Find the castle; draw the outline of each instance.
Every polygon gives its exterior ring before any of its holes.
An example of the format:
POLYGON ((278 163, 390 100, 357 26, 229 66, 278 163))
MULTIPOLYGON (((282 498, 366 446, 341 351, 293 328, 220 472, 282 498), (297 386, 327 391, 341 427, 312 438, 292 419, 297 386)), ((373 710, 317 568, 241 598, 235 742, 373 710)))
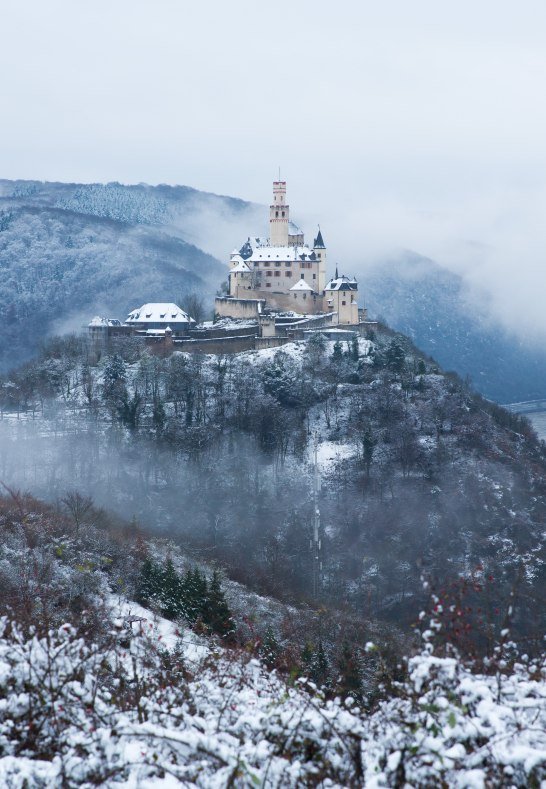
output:
POLYGON ((289 206, 286 201, 286 181, 273 182, 273 201, 270 207, 270 237, 266 240, 250 236, 240 249, 232 252, 229 263, 228 294, 215 299, 215 315, 219 318, 231 318, 235 320, 197 326, 194 319, 174 303, 148 303, 130 313, 123 325, 120 320, 96 317, 87 326, 92 353, 97 358, 112 342, 130 336, 147 344, 154 353, 167 354, 175 350, 211 353, 236 353, 244 350, 280 347, 297 339, 305 339, 318 331, 331 339, 348 339, 357 334, 363 334, 375 325, 366 320, 366 310, 358 308, 358 286, 355 279, 336 273, 331 280, 326 277, 327 253, 320 227, 311 247, 305 244, 303 232, 290 221, 289 206))
POLYGON ((268 240, 250 236, 240 249, 232 252, 229 263, 228 296, 215 298, 215 312, 220 317, 243 318, 256 317, 265 310, 276 312, 294 312, 301 315, 331 314, 331 324, 359 324, 358 287, 356 279, 338 275, 337 268, 334 278, 326 280, 327 253, 320 227, 312 247, 305 244, 303 232, 290 221, 290 208, 286 200, 286 181, 273 181, 273 201, 271 205, 269 219, 270 235, 268 240))

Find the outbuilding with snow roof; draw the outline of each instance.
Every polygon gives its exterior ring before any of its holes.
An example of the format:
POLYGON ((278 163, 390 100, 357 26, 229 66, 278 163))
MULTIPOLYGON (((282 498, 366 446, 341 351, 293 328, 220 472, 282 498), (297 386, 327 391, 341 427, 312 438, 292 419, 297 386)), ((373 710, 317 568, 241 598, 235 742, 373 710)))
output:
POLYGON ((185 334, 188 330, 196 322, 188 314, 174 303, 146 303, 141 307, 130 312, 124 325, 133 327, 138 330, 146 331, 151 330, 164 330, 169 327, 174 335, 185 334))

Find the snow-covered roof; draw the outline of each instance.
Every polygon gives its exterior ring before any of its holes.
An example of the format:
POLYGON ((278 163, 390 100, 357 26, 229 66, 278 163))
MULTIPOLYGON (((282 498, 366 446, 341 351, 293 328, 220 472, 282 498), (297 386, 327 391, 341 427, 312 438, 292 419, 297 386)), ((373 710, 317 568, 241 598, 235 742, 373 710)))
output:
POLYGON ((289 234, 292 235, 303 235, 303 230, 300 229, 293 221, 289 221, 289 234))
POLYGON ((126 324, 164 323, 168 325, 172 323, 192 323, 196 322, 174 303, 148 303, 137 309, 133 310, 128 316, 126 320, 126 324))
POLYGON ((357 291, 357 282, 354 277, 351 279, 344 275, 342 275, 337 277, 330 280, 325 287, 325 291, 335 291, 346 290, 357 291))
POLYGON ((247 261, 284 261, 307 260, 316 260, 316 255, 310 247, 304 245, 302 246, 263 246, 253 247, 251 255, 247 258, 247 261))
POLYGON ((304 279, 301 279, 293 285, 290 289, 290 291, 298 291, 313 292, 313 289, 306 283, 304 279))
POLYGON ((112 319, 104 317, 98 316, 94 316, 87 326, 93 327, 91 326, 120 326, 121 322, 117 319, 112 319))
POLYGON ((240 259, 240 260, 235 266, 230 269, 229 273, 249 273, 250 269, 242 259, 240 259))

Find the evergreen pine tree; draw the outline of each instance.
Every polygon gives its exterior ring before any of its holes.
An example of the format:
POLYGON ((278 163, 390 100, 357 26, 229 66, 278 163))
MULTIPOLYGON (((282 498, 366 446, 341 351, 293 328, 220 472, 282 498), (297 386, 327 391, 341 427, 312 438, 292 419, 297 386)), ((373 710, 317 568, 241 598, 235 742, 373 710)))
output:
POLYGON ((260 653, 264 661, 268 667, 272 668, 275 664, 280 651, 280 645, 273 630, 270 625, 267 629, 262 642, 260 653))
POLYGON ((340 342, 336 341, 334 344, 333 349, 332 359, 337 362, 341 361, 343 357, 342 347, 340 342))
POLYGON ((353 361, 358 361, 359 357, 359 347, 358 338, 355 334, 351 341, 351 346, 350 355, 353 361))
POLYGON ((148 556, 143 562, 140 569, 140 575, 137 584, 136 595, 135 595, 137 602, 146 605, 158 603, 161 598, 162 590, 162 575, 161 568, 156 565, 148 556))
POLYGON ((360 701, 363 695, 362 678, 361 670, 357 659, 349 644, 345 642, 342 647, 338 663, 339 678, 338 681, 338 689, 341 694, 345 696, 350 696, 360 701))
POLYGON ((313 646, 310 642, 306 642, 302 651, 301 656, 301 668, 302 672, 305 676, 310 677, 311 673, 311 669, 313 656, 313 646))
POLYGON ((162 574, 162 581, 161 598, 163 615, 167 618, 171 619, 175 619, 183 614, 184 610, 184 591, 181 579, 174 567, 171 560, 169 559, 162 574))
POLYGON ((319 641, 317 649, 313 653, 310 666, 310 678, 318 688, 322 688, 328 684, 329 670, 329 663, 321 640, 319 641))
POLYGON ((224 593, 221 587, 219 573, 215 570, 209 585, 207 601, 203 618, 204 622, 217 634, 224 637, 233 631, 233 619, 228 605, 225 599, 224 593))
POLYGON ((386 367, 393 372, 398 373, 403 371, 405 367, 405 352, 397 339, 393 339, 387 348, 385 354, 386 367))
POLYGON ((155 398, 153 405, 153 412, 152 417, 154 425, 158 431, 162 430, 165 424, 166 419, 166 415, 164 405, 160 398, 155 398))
POLYGON ((203 619, 205 609, 207 601, 207 596, 208 592, 206 578, 199 571, 197 567, 187 570, 182 583, 184 592, 184 607, 183 614, 188 621, 193 625, 199 618, 203 619))

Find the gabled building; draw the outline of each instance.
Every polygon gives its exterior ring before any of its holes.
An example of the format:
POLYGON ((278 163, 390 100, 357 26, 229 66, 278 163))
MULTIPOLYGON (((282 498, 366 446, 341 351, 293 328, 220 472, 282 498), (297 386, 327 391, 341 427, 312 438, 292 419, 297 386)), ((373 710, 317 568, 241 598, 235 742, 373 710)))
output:
POLYGON ((185 334, 191 326, 195 324, 195 320, 174 303, 147 303, 129 313, 125 325, 141 331, 164 331, 168 328, 175 336, 185 334))
POLYGON ((324 292, 324 300, 327 312, 337 312, 339 324, 356 324, 359 322, 357 297, 358 286, 355 278, 350 278, 344 275, 339 276, 337 270, 334 278, 327 283, 324 292))

